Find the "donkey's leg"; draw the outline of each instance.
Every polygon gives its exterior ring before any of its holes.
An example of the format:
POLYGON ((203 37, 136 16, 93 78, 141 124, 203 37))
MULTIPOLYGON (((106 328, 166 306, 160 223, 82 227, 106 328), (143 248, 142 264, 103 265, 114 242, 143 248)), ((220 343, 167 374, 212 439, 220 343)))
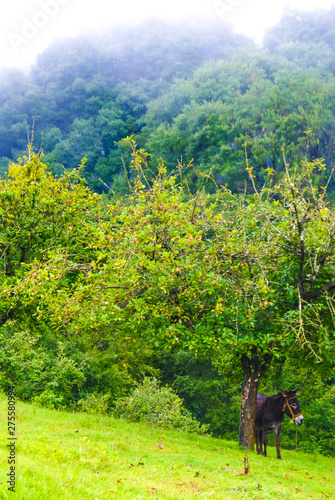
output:
POLYGON ((263 452, 261 448, 262 446, 261 435, 261 430, 259 429, 255 429, 256 447, 256 448, 258 455, 263 452))
POLYGON ((281 459, 280 448, 280 439, 281 423, 275 430, 275 438, 277 454, 277 458, 280 459, 281 459))
POLYGON ((256 450, 258 454, 260 453, 259 444, 259 431, 256 427, 255 430, 255 436, 256 446, 256 450))
POLYGON ((263 449, 262 445, 263 441, 263 436, 262 429, 260 429, 259 432, 259 436, 260 450, 260 454, 263 454, 263 449))
POLYGON ((265 427, 263 427, 262 431, 264 450, 263 455, 266 456, 267 456, 267 452, 266 450, 268 442, 268 431, 267 426, 265 427))

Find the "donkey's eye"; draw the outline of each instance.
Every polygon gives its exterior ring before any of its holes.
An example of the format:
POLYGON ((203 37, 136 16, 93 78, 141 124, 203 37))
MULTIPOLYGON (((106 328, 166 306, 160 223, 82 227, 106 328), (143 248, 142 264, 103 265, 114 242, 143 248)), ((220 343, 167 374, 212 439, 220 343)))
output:
POLYGON ((295 406, 297 405, 293 404, 290 406, 295 409, 297 407, 295 406))

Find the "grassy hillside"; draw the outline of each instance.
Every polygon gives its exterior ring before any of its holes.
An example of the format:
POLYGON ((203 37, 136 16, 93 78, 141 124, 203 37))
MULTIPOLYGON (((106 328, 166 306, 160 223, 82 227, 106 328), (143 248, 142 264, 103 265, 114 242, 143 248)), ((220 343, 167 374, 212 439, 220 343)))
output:
POLYGON ((251 471, 249 475, 241 475, 243 451, 233 442, 150 428, 141 424, 130 423, 104 416, 93 416, 85 414, 73 414, 49 410, 18 402, 16 410, 17 461, 17 485, 15 496, 7 488, 8 463, 6 397, 1 394, 0 399, 1 431, 0 499, 14 498, 18 500, 71 499, 89 500, 121 498, 126 499, 187 499, 196 497, 218 499, 250 498, 255 499, 311 499, 330 498, 335 487, 335 460, 317 455, 308 455, 293 451, 283 450, 283 461, 277 460, 274 447, 270 447, 268 458, 249 452, 251 471))

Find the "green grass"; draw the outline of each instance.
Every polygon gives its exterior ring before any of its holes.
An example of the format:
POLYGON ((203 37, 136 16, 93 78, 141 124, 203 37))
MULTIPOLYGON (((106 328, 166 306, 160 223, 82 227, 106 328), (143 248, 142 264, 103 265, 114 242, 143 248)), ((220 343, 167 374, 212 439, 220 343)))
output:
POLYGON ((104 416, 100 417, 86 414, 74 414, 44 409, 30 404, 17 403, 17 474, 15 495, 9 491, 7 483, 8 465, 6 396, 0 395, 1 428, 0 499, 14 498, 18 500, 90 499, 189 499, 193 498, 218 499, 308 499, 335 498, 335 459, 292 451, 282 450, 283 460, 277 460, 274 447, 270 447, 267 459, 249 451, 251 472, 249 476, 241 475, 243 452, 235 442, 151 428, 143 424, 136 424, 104 416))

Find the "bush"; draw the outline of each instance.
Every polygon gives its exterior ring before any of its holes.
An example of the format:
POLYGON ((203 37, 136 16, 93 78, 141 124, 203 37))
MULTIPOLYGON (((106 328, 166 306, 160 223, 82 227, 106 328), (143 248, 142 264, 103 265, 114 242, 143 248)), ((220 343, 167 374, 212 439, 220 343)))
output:
POLYGON ((86 394, 86 397, 81 399, 77 402, 76 408, 81 411, 91 414, 106 414, 108 410, 110 405, 111 397, 109 394, 86 394))
POLYGON ((173 391, 171 387, 160 387, 158 381, 154 378, 145 377, 142 383, 126 398, 121 398, 116 401, 113 416, 125 419, 129 419, 136 422, 146 422, 154 426, 166 429, 175 429, 186 432, 204 434, 207 430, 207 426, 203 425, 201 426, 183 406, 183 402, 173 391))
POLYGON ((45 390, 44 392, 37 396, 35 396, 32 400, 33 402, 45 407, 55 409, 63 409, 65 406, 65 401, 63 396, 60 396, 49 390, 45 390))
POLYGON ((84 411, 90 413, 101 413, 101 405, 104 413, 112 407, 115 400, 128 394, 141 373, 153 374, 154 370, 151 366, 152 351, 140 340, 130 343, 118 338, 108 328, 91 332, 87 335, 70 335, 65 331, 57 333, 40 323, 38 332, 30 330, 22 331, 14 329, 13 324, 6 324, 0 330, 0 389, 6 390, 9 385, 14 385, 17 397, 23 401, 36 403, 53 408, 84 411))
POLYGON ((78 390, 85 383, 84 362, 79 365, 65 355, 63 342, 54 342, 49 349, 42 343, 40 335, 32 335, 27 331, 17 332, 5 329, 0 336, 0 388, 5 389, 10 385, 14 385, 17 397, 24 401, 31 401, 53 408, 65 408, 75 401, 78 390))

